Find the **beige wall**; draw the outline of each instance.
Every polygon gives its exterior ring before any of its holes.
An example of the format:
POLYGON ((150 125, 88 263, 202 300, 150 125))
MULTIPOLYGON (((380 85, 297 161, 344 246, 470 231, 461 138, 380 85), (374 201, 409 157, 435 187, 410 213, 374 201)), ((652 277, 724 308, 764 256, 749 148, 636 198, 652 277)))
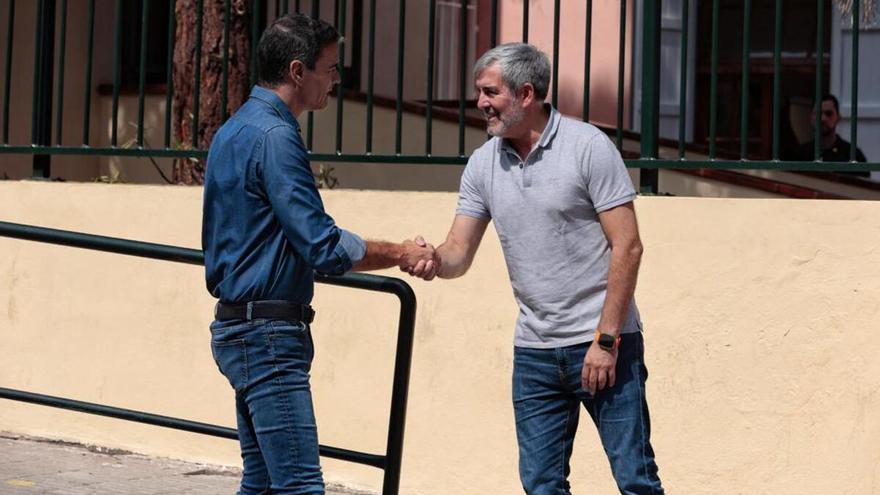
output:
MULTIPOLYGON (((725 494, 880 493, 880 424, 875 420, 880 401, 877 322, 880 317, 880 206, 877 202, 647 198, 636 201, 646 248, 637 296, 645 322, 655 449, 668 493, 725 494)), ((207 327, 213 302, 204 290, 201 268, 0 238, 0 385, 226 425, 234 424, 231 392, 210 358, 207 327)), ((510 403, 511 333, 516 312, 496 235, 490 229, 469 276, 455 281, 412 282, 419 301, 402 485, 402 494, 517 493, 515 442, 510 403)), ((314 326, 317 351, 313 380, 322 443, 380 453, 386 428, 397 304, 393 297, 319 285, 315 301, 319 314, 314 326)), ((0 182, 1 219, 198 248, 200 190, 193 188, 88 184, 53 184, 0 182)), ((237 463, 236 443, 3 400, 0 410, 0 430, 113 446, 151 454, 229 464, 237 463)), ((419 232, 436 241, 445 236, 455 203, 454 194, 334 191, 324 193, 327 207, 340 223, 369 237, 399 239, 419 232)), ((575 449, 573 483, 597 493, 615 492, 593 428, 584 420, 575 449)), ((328 480, 376 490, 381 476, 377 470, 324 460, 328 480)))

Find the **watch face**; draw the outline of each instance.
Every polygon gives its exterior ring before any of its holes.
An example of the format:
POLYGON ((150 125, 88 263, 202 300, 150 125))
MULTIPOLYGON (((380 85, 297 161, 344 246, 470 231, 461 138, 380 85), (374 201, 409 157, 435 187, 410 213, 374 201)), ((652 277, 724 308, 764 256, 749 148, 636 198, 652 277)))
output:
POLYGON ((598 341, 599 346, 605 349, 612 349, 615 342, 615 338, 610 335, 606 334, 600 334, 598 341))

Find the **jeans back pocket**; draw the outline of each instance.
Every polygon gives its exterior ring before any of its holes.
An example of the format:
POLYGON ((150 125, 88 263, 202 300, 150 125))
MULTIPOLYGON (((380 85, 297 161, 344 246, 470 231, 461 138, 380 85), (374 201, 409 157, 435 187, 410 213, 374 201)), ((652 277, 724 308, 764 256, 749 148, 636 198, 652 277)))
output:
POLYGON ((221 341, 212 340, 212 353, 215 361, 221 373, 226 377, 233 389, 237 392, 243 391, 248 382, 247 349, 244 339, 233 339, 235 340, 221 341))

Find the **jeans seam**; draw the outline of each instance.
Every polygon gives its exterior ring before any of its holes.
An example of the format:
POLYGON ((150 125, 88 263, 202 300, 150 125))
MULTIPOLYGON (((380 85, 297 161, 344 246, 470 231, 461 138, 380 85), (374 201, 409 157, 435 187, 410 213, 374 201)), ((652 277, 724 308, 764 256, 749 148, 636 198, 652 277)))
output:
MULTIPOLYGON (((290 413, 290 407, 287 401, 286 395, 282 394, 278 394, 282 405, 287 427, 286 429, 289 433, 290 437, 292 452, 294 459, 298 458, 297 442, 291 427, 293 420, 290 413)), ((281 370, 279 369, 276 351, 274 347, 274 341, 268 333, 264 333, 264 338, 266 341, 266 345, 272 356, 272 364, 275 371, 275 376, 273 380, 278 388, 283 388, 281 381, 281 370)), ((270 327, 274 332, 274 325, 270 323, 270 327)))
MULTIPOLYGON (((639 409, 639 424, 641 431, 641 448, 642 466, 646 477, 650 477, 646 451, 647 441, 647 433, 645 430, 645 422, 644 413, 646 402, 646 396, 644 386, 644 382, 642 379, 642 364, 644 351, 642 347, 642 358, 638 360, 637 372, 638 376, 638 387, 640 400, 639 409)), ((649 480, 651 495, 656 495, 653 484, 653 480, 649 480)))
MULTIPOLYGON (((567 479, 565 471, 565 462, 567 450, 569 425, 571 420, 572 411, 572 407, 569 407, 566 414, 566 417, 564 433, 562 444, 562 451, 560 461, 560 478, 563 488, 565 485, 566 479, 567 479)), ((562 492, 564 493, 564 487, 562 492)))

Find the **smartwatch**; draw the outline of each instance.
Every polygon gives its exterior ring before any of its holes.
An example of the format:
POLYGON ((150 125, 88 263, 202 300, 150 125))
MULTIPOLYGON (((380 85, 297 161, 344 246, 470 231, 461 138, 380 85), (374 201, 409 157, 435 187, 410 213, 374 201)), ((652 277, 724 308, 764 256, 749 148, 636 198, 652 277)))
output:
POLYGON ((604 334, 598 331, 597 331, 595 340, 599 347, 606 351, 610 352, 619 348, 620 342, 621 339, 619 335, 615 337, 608 334, 604 334))

